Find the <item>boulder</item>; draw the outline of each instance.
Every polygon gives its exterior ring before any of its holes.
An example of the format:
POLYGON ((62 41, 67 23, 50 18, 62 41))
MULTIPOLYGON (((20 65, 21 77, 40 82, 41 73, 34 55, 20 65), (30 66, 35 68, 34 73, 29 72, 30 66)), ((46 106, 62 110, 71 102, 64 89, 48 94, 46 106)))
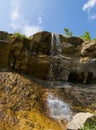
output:
POLYGON ((77 113, 74 117, 73 115, 73 119, 67 124, 67 130, 77 130, 81 129, 84 125, 84 124, 89 118, 93 116, 94 115, 90 113, 86 113, 80 112, 81 113, 77 113))

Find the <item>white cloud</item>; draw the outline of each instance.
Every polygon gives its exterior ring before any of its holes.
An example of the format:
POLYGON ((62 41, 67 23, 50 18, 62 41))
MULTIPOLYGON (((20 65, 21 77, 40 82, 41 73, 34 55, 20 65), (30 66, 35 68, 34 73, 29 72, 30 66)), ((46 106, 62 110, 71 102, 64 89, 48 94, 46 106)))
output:
POLYGON ((90 15, 88 18, 88 19, 92 20, 96 19, 96 14, 92 14, 94 15, 90 15))
POLYGON ((20 32, 28 36, 29 36, 35 33, 43 30, 43 28, 41 24, 43 23, 42 18, 43 17, 38 16, 36 22, 38 19, 38 23, 36 24, 29 24, 29 23, 28 19, 25 18, 23 13, 22 13, 20 9, 21 9, 20 6, 19 0, 17 5, 16 3, 16 0, 14 0, 14 1, 11 6, 12 10, 11 8, 10 17, 10 24, 14 31, 15 32, 20 32))
POLYGON ((88 0, 87 3, 86 2, 83 6, 83 11, 87 11, 92 8, 96 5, 96 0, 88 0))
POLYGON ((85 11, 87 11, 88 17, 89 20, 93 20, 96 19, 96 12, 95 14, 96 10, 96 7, 95 9, 96 4, 96 0, 88 0, 83 6, 82 10, 85 11))
POLYGON ((38 26, 34 25, 33 26, 31 25, 25 25, 23 28, 23 33, 27 35, 28 36, 29 36, 35 33, 43 30, 41 26, 37 25, 38 26))

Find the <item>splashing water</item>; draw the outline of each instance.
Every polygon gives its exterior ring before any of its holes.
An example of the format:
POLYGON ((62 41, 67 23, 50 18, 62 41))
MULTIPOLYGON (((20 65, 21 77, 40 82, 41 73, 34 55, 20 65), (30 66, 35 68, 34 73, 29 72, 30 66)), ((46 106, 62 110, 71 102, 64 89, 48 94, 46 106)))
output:
POLYGON ((53 33, 51 35, 51 43, 50 56, 54 56, 55 55, 60 56, 60 55, 62 51, 60 39, 59 34, 53 33), (55 47, 56 47, 56 48, 55 49, 55 47))
POLYGON ((49 93, 47 99, 48 106, 50 115, 50 117, 54 118, 58 120, 62 118, 68 121, 70 121, 70 120, 72 117, 73 113, 71 109, 70 110, 70 105, 64 102, 59 99, 57 98, 59 97, 55 97, 53 94, 49 93))

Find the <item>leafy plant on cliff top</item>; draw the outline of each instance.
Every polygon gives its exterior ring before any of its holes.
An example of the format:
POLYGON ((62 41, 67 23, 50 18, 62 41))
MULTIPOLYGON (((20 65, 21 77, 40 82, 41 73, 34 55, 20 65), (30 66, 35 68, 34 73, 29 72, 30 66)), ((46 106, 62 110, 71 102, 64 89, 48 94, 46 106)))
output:
POLYGON ((91 40, 91 37, 89 32, 87 31, 86 30, 82 36, 80 36, 80 37, 86 40, 91 40))
POLYGON ((15 32, 13 35, 22 39, 25 38, 27 38, 26 35, 22 34, 18 32, 15 32))
POLYGON ((64 28, 64 32, 65 36, 67 36, 72 37, 73 34, 72 33, 68 28, 64 28))

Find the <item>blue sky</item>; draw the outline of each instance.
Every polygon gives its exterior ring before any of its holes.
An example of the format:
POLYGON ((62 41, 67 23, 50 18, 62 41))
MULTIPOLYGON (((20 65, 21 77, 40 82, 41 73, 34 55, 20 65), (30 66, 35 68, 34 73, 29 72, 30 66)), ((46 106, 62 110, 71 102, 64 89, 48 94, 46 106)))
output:
POLYGON ((73 35, 78 36, 82 35, 84 32, 85 31, 89 31, 91 35, 91 37, 96 37, 96 0, 4 0, 0 2, 0 30, 4 30, 10 32, 8 33, 20 32, 29 36, 39 31, 43 31, 44 30, 63 34, 64 32, 64 28, 69 28, 73 33, 73 35))

